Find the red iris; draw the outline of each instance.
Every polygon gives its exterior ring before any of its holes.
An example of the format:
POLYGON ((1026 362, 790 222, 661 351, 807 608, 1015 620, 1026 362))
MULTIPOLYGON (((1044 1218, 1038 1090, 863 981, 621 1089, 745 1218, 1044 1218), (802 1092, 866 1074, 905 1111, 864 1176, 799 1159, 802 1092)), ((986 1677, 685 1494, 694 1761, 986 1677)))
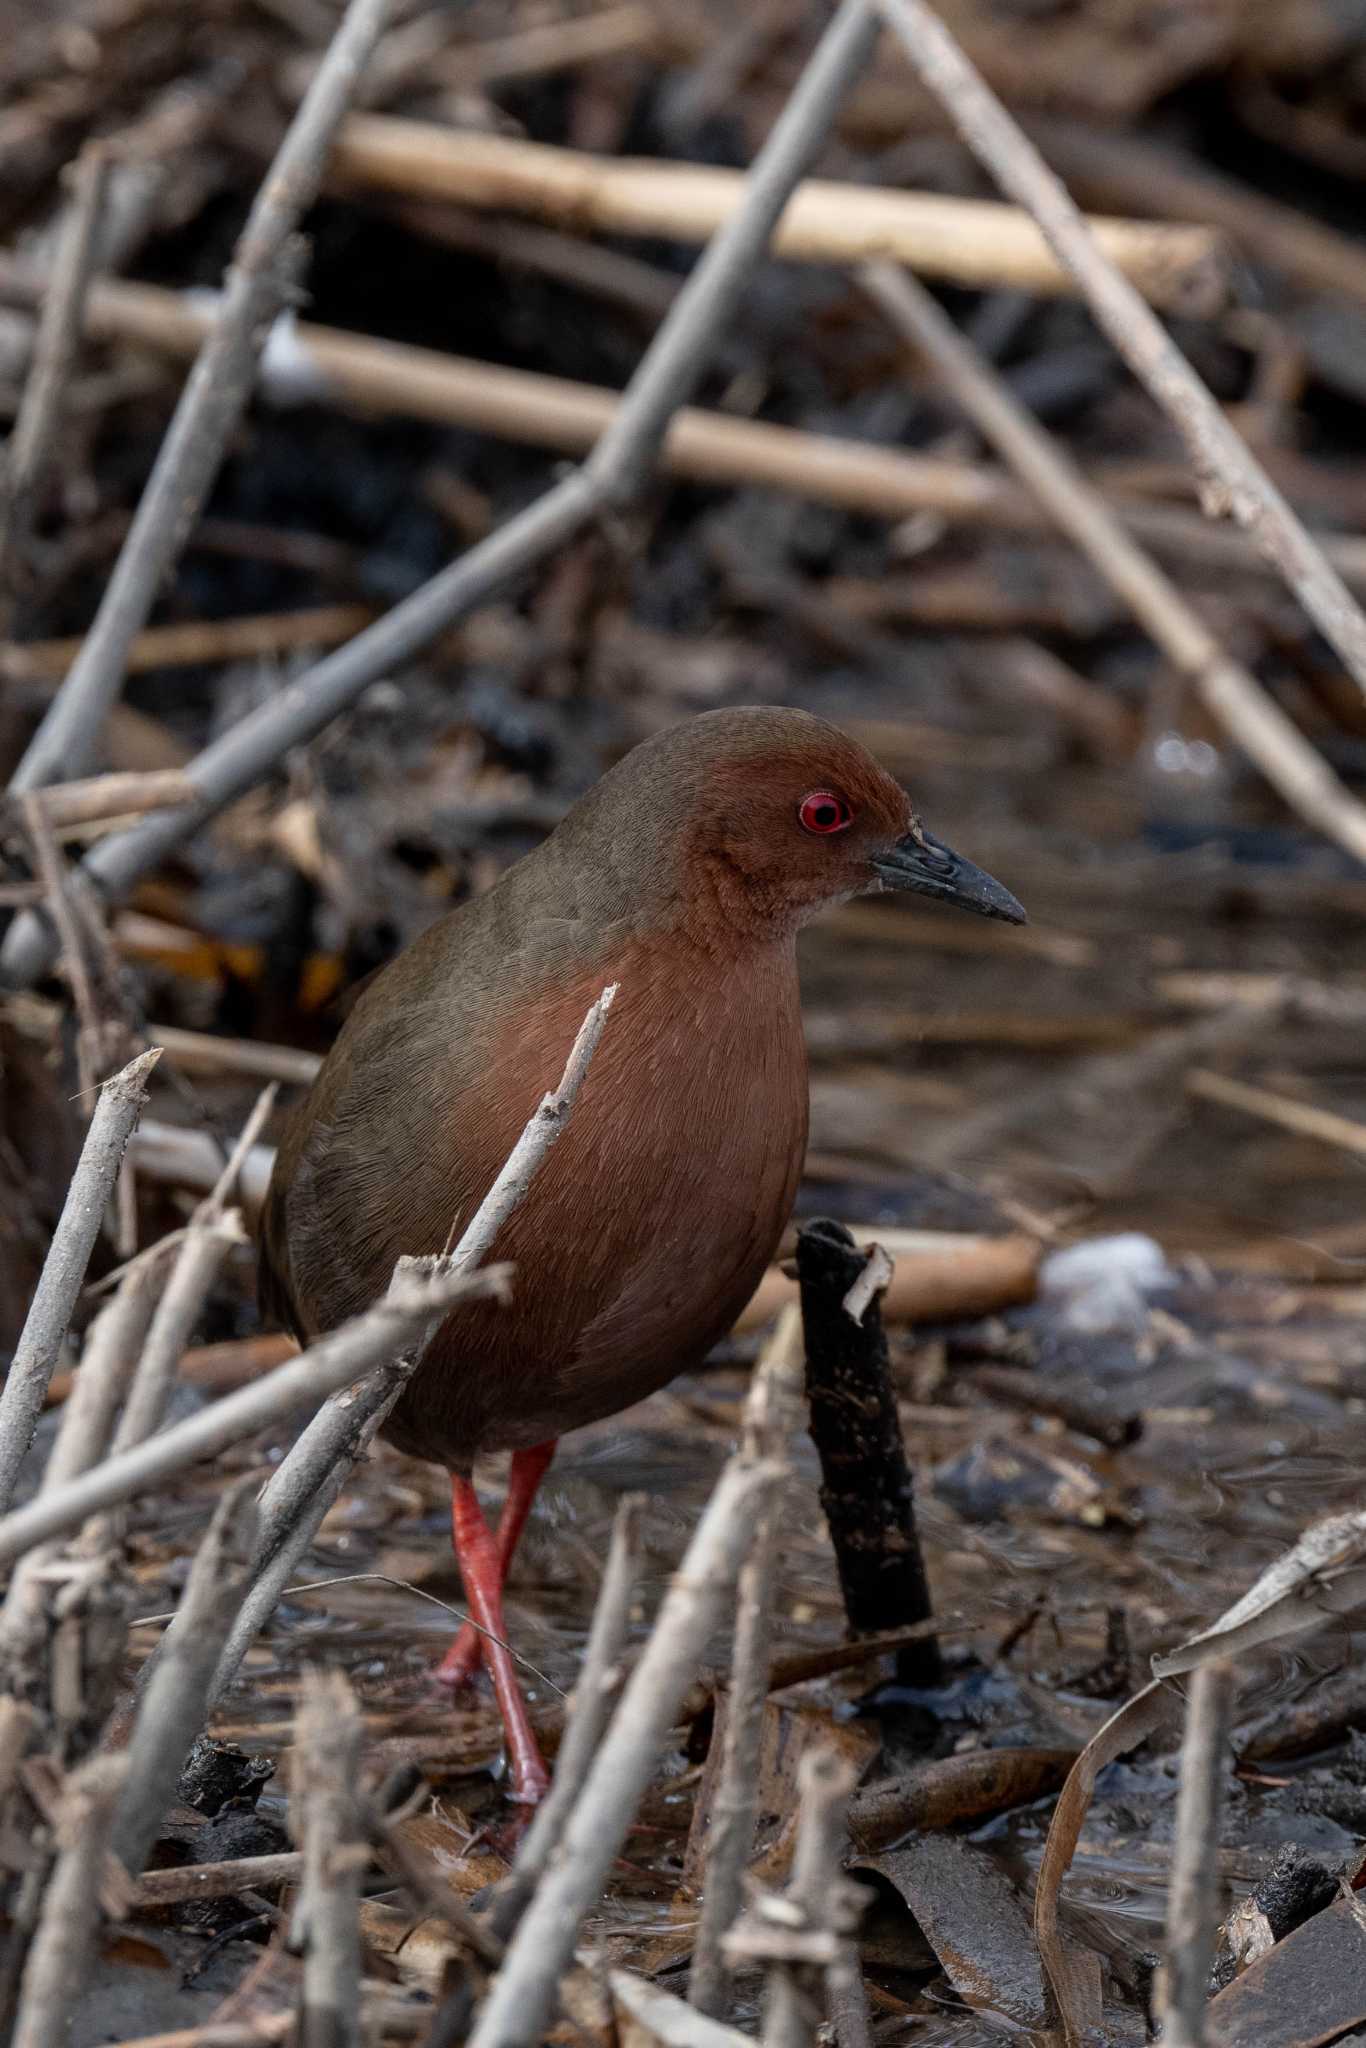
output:
POLYGON ((813 834, 826 835, 842 831, 852 823, 853 810, 843 797, 830 790, 818 789, 807 794, 800 803, 798 815, 802 827, 813 834))

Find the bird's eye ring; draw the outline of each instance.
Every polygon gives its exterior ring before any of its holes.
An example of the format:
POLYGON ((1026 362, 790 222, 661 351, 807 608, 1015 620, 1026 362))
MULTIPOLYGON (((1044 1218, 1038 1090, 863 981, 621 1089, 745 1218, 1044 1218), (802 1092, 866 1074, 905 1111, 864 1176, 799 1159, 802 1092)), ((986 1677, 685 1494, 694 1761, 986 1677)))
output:
POLYGON ((799 821, 804 830, 817 835, 830 835, 846 829, 853 821, 853 810, 843 797, 828 789, 818 789, 806 794, 798 808, 799 821))

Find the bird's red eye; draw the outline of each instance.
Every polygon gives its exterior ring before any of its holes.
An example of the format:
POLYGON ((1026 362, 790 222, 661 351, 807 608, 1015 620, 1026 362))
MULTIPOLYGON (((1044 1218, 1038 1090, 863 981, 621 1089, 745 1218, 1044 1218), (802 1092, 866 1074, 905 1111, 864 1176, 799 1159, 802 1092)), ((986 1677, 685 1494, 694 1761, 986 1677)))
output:
POLYGON ((806 831, 820 835, 837 833, 850 825, 853 819, 853 810, 843 797, 829 790, 819 789, 806 794, 799 807, 799 821, 806 831))

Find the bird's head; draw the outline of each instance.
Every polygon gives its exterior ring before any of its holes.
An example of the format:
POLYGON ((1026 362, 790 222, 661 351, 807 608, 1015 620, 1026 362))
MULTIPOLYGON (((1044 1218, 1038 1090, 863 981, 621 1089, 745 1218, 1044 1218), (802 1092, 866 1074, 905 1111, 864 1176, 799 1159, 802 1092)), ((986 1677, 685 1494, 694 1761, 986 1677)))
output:
POLYGON ((595 839, 612 823, 610 862, 619 880, 637 889, 642 907, 666 897, 685 918, 741 937, 777 935, 794 930, 828 905, 868 892, 908 891, 990 917, 1023 924, 1024 909, 1001 884, 925 831, 907 794, 861 745, 826 721, 786 707, 756 707, 709 712, 652 737, 619 762, 579 808, 595 839))

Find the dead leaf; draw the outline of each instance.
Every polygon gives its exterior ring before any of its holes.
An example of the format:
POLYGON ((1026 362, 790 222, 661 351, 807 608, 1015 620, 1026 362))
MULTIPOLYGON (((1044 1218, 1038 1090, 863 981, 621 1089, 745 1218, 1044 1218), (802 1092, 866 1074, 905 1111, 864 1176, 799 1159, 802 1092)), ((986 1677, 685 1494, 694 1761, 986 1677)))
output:
POLYGON ((367 1946, 376 1954, 387 1958, 402 1979, 435 1996, 442 1988, 447 1966, 459 1960, 461 1952, 448 1925, 437 1917, 424 1918, 374 1901, 364 1900, 360 1907, 360 1929, 367 1946))
POLYGON ((1062 1939, 1058 1923, 1058 1903, 1062 1881, 1071 1863, 1100 1770, 1147 1737, 1180 1703, 1155 1679, 1104 1723, 1083 1749, 1067 1779, 1052 1818, 1036 1882, 1034 1928, 1039 1951, 1070 2047, 1100 2022, 1100 1974, 1098 1958, 1062 1939))
POLYGON ((980 1820, 1043 1797, 1061 1787, 1079 1752, 1074 1749, 1018 1747, 972 1750, 924 1764, 898 1780, 868 1787, 854 1796, 848 1821, 852 1840, 860 1850, 868 1854, 885 1847, 913 1829, 937 1829, 980 1820))
POLYGON ((1043 2029, 1048 2021, 1047 1996, 1027 1910, 999 1864, 989 1854, 953 1835, 923 1834, 895 1850, 856 1860, 850 1867, 853 1874, 871 1873, 893 1888, 905 1902, 959 1996, 972 2006, 1000 2012, 1027 2029, 1043 2029))
POLYGON ((1366 1509, 1323 1518, 1305 1530, 1295 1544, 1260 1576, 1246 1594, 1206 1629, 1151 1662, 1155 1677, 1165 1678, 1189 1671, 1212 1657, 1236 1655, 1260 1643, 1289 1636, 1317 1626, 1330 1615, 1347 1613, 1366 1600, 1366 1509))

